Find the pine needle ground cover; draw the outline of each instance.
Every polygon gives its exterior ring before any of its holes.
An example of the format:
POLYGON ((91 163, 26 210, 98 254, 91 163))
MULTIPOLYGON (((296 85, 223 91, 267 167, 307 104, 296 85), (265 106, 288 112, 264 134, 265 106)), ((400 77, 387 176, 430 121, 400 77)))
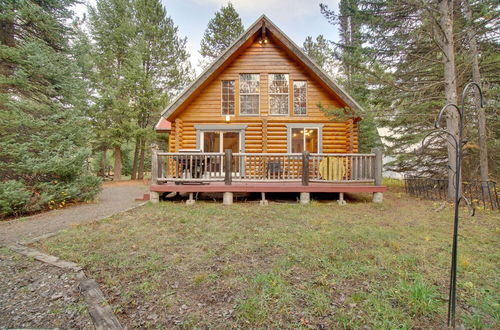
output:
MULTIPOLYGON (((436 212, 437 203, 409 198, 394 187, 380 206, 361 198, 345 206, 329 203, 314 202, 310 205, 274 203, 264 208, 250 202, 224 207, 220 203, 200 202, 193 206, 176 203, 151 204, 95 223, 74 227, 42 243, 37 247, 62 258, 84 265, 86 273, 98 281, 121 321, 129 327, 153 328, 157 327, 202 328, 361 328, 443 328, 446 323, 448 275, 451 245, 452 221, 451 206, 436 212)), ((498 270, 499 266, 500 226, 498 214, 481 209, 476 217, 463 219, 461 224, 458 294, 459 323, 468 328, 498 328, 500 319, 498 270)))

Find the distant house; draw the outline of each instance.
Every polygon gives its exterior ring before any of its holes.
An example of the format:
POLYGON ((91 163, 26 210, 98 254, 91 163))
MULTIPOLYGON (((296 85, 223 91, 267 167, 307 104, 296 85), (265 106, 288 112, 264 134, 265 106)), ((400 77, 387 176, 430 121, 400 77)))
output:
POLYGON ((333 183, 369 183, 375 180, 375 154, 358 155, 358 117, 342 120, 329 119, 321 108, 347 108, 354 113, 361 109, 359 105, 312 61, 309 57, 265 16, 261 17, 185 90, 170 105, 163 113, 156 127, 158 131, 170 132, 166 153, 156 153, 155 170, 159 172, 153 180, 152 191, 203 191, 208 187, 179 184, 197 182, 212 183, 211 189, 225 183, 220 192, 238 191, 235 186, 254 182, 254 191, 266 192, 262 184, 288 183, 288 189, 299 192, 332 190, 333 183), (229 151, 231 159, 225 163, 229 151), (309 187, 318 186, 316 190, 309 187))

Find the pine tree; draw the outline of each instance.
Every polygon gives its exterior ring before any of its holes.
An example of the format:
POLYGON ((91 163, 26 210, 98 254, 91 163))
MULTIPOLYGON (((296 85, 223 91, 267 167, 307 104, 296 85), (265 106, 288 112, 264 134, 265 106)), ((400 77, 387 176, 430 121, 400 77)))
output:
POLYGON ((210 20, 204 34, 201 44, 200 54, 203 56, 202 66, 206 66, 212 62, 236 40, 245 30, 240 17, 231 3, 229 2, 227 6, 223 6, 219 11, 215 13, 215 17, 210 20))
POLYGON ((364 73, 367 59, 363 56, 362 37, 360 30, 363 19, 358 7, 358 0, 341 0, 339 4, 339 14, 329 9, 327 5, 321 4, 320 9, 322 13, 329 22, 339 26, 340 42, 332 42, 334 48, 331 55, 337 62, 340 68, 337 79, 344 89, 367 111, 356 115, 363 117, 359 124, 359 152, 369 152, 375 147, 379 147, 382 145, 375 121, 375 116, 368 82, 364 73))
MULTIPOLYGON (((370 100, 375 107, 379 124, 392 130, 392 136, 386 138, 390 144, 388 150, 397 156, 397 161, 392 164, 394 170, 432 175, 444 175, 446 171, 448 161, 454 159, 454 150, 445 151, 442 147, 431 149, 428 154, 417 159, 413 150, 419 145, 422 138, 432 127, 437 111, 447 102, 457 102, 456 91, 460 91, 470 79, 471 65, 465 58, 471 58, 467 54, 464 13, 450 1, 408 1, 404 2, 376 0, 345 1, 349 8, 348 12, 360 18, 352 31, 360 36, 362 61, 350 61, 355 71, 360 72, 372 93, 370 100)), ((495 49, 498 45, 497 41, 492 40, 492 27, 496 26, 495 20, 497 9, 492 1, 487 0, 470 4, 481 16, 476 22, 474 30, 485 55, 488 49, 495 49)), ((456 117, 447 123, 449 129, 456 133, 456 117)), ((356 48, 348 50, 350 56, 357 56, 356 48)), ((492 61, 483 61, 481 70, 486 70, 486 63, 492 61)), ((472 150, 468 148, 466 153, 471 156, 472 150)), ((465 177, 470 176, 468 171, 464 171, 465 177)))
POLYGON ((307 55, 321 68, 329 75, 332 77, 335 77, 337 69, 334 56, 334 52, 331 45, 329 41, 325 39, 323 35, 318 35, 315 40, 310 36, 306 37, 302 48, 307 55))
POLYGON ((98 192, 100 181, 87 175, 84 166, 89 155, 88 144, 88 122, 84 115, 87 97, 82 79, 82 73, 75 62, 70 43, 72 28, 67 23, 73 17, 69 7, 76 2, 68 0, 34 1, 30 0, 12 0, 0 2, 0 200, 0 216, 30 212, 49 207, 61 206, 69 200, 90 199, 98 192))
POLYGON ((94 105, 90 113, 92 118, 94 137, 94 142, 105 151, 111 147, 114 154, 114 180, 120 180, 122 167, 122 145, 131 138, 135 128, 134 120, 136 115, 132 106, 132 87, 136 77, 136 54, 134 50, 134 38, 137 32, 134 25, 132 0, 98 0, 95 7, 89 7, 90 32, 94 45, 92 53, 96 72, 93 76, 95 93, 94 105))
POLYGON ((159 0, 135 0, 134 7, 135 27, 137 32, 134 43, 134 48, 137 55, 135 66, 137 70, 133 87, 133 106, 137 115, 136 143, 132 171, 132 178, 143 179, 146 150, 146 143, 155 137, 152 128, 163 108, 169 103, 173 96, 179 92, 189 83, 193 76, 189 60, 189 55, 186 49, 186 38, 178 37, 178 30, 171 18, 166 16, 166 11, 159 0))

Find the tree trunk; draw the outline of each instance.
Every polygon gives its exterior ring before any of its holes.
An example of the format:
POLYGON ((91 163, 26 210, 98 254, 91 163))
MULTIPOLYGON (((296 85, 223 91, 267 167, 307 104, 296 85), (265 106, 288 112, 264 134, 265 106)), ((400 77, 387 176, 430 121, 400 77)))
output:
POLYGON ((101 151, 102 155, 101 160, 99 174, 100 176, 105 177, 106 175, 107 157, 107 149, 106 147, 102 147, 101 151))
POLYGON ((144 171, 145 153, 145 139, 142 139, 140 149, 139 167, 138 174, 138 179, 141 180, 144 178, 144 171))
POLYGON ((115 181, 119 181, 121 180, 122 162, 122 154, 121 147, 119 146, 115 146, 114 149, 114 176, 113 180, 115 181))
MULTIPOLYGON (((483 198, 489 199, 489 195, 487 191, 488 187, 489 172, 488 167, 488 159, 486 129, 486 119, 485 110, 480 105, 480 96, 478 91, 476 91, 474 102, 475 107, 478 112, 478 131, 479 139, 478 137, 480 160, 480 177, 483 195, 483 198)), ((472 69, 472 77, 473 81, 481 85, 481 79, 479 67, 479 59, 478 61, 479 54, 475 34, 472 23, 473 21, 473 15, 469 0, 465 0, 465 14, 469 25, 467 34, 469 45, 472 69)))
MULTIPOLYGON (((449 104, 457 104, 457 81, 455 63, 454 36, 453 33, 453 1, 447 0, 440 0, 439 6, 440 16, 439 22, 441 30, 441 43, 443 54, 445 92, 446 102, 449 104)), ((449 137, 447 145, 448 161, 448 199, 453 200, 455 197, 455 175, 457 150, 451 137, 449 137)), ((448 132, 454 136, 458 141, 459 137, 459 119, 458 112, 451 108, 447 113, 446 122, 448 132)))
POLYGON ((136 180, 137 178, 137 170, 138 162, 139 150, 141 139, 138 137, 136 137, 135 148, 134 150, 133 163, 131 174, 131 180, 136 180))

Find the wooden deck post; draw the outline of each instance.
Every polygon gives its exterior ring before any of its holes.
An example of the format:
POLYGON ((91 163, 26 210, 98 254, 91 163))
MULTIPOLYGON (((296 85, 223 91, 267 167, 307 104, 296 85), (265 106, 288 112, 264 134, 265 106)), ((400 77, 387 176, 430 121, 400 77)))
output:
POLYGON ((379 186, 382 185, 382 150, 379 148, 373 148, 371 152, 375 154, 374 167, 374 175, 375 185, 379 186))
POLYGON ((307 186, 309 185, 309 152, 307 151, 303 151, 302 156, 302 185, 307 186))
MULTIPOLYGON (((308 186, 309 184, 309 152, 307 151, 303 151, 302 156, 302 185, 304 186, 308 186)), ((303 204, 309 204, 310 200, 310 193, 308 192, 300 192, 300 203, 303 204)))
POLYGON ((225 185, 231 185, 232 183, 232 150, 230 149, 226 149, 225 152, 224 159, 225 167, 224 165, 225 175, 225 185))
MULTIPOLYGON (((159 158, 157 152, 157 150, 154 146, 152 149, 151 176, 151 184, 153 185, 157 185, 158 183, 158 167, 159 163, 158 160, 159 158)), ((153 203, 158 203, 159 201, 159 193, 155 191, 150 191, 150 201, 153 203)))
MULTIPOLYGON (((382 170, 383 166, 382 151, 380 148, 375 148, 371 151, 376 154, 375 155, 374 166, 373 170, 374 176, 374 183, 377 187, 382 185, 382 170)), ((383 200, 383 193, 381 192, 377 192, 373 193, 373 202, 377 203, 381 203, 383 200)))
MULTIPOLYGON (((224 165, 225 175, 225 185, 231 185, 232 183, 232 150, 230 149, 226 149, 225 152, 224 159, 225 167, 224 165)), ((224 192, 223 195, 223 205, 232 205, 233 203, 233 192, 224 192)))

